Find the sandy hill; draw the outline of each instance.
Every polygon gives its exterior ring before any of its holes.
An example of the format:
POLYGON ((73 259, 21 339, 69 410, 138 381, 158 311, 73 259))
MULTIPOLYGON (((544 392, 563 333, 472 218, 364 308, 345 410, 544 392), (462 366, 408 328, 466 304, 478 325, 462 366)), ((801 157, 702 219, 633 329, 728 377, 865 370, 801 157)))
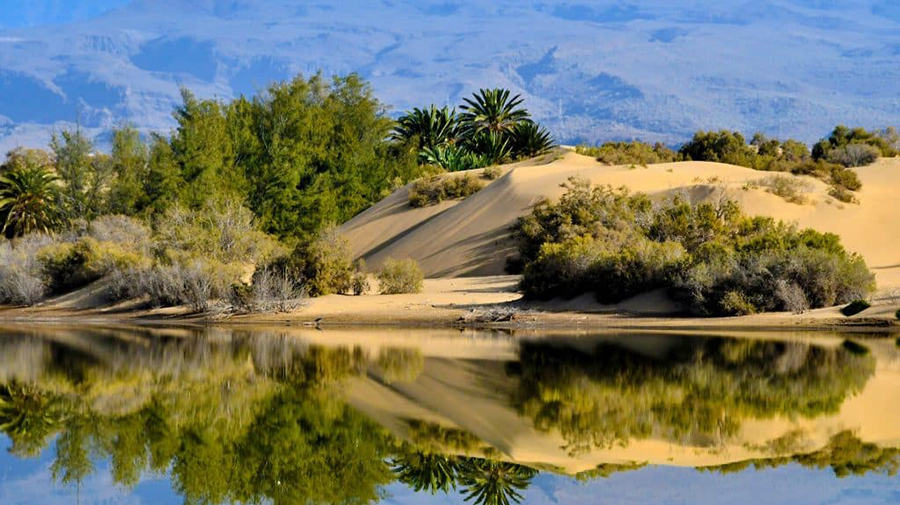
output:
MULTIPOLYGON (((387 258, 415 258, 429 277, 471 277, 503 274, 506 257, 515 251, 508 230, 515 220, 543 198, 558 198, 563 192, 561 185, 574 175, 596 183, 620 186, 657 196, 682 192, 696 200, 719 198, 725 195, 737 199, 747 213, 770 216, 820 230, 839 234, 847 248, 862 255, 876 273, 880 291, 900 289, 900 242, 897 231, 900 227, 900 159, 881 159, 873 165, 856 169, 864 187, 857 195, 859 204, 844 204, 829 196, 827 184, 810 177, 783 175, 803 179, 809 184, 806 204, 795 204, 759 188, 748 187, 747 183, 761 180, 774 174, 725 164, 704 162, 683 162, 653 165, 646 167, 606 166, 589 157, 570 152, 561 152, 525 162, 504 166, 502 176, 471 197, 460 201, 448 201, 426 208, 413 208, 407 204, 407 187, 401 188, 385 199, 343 225, 341 229, 350 242, 355 256, 363 258, 374 268, 387 258)), ((463 176, 458 172, 445 177, 463 176)))

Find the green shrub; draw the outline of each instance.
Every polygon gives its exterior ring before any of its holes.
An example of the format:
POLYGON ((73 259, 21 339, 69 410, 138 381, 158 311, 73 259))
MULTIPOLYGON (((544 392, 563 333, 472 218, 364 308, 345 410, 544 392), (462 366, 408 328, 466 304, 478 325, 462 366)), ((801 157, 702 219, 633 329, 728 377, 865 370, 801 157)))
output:
POLYGON ((646 165, 679 161, 681 158, 679 154, 660 143, 652 145, 638 141, 630 142, 608 142, 598 147, 576 146, 576 153, 595 157, 599 161, 607 165, 646 165))
POLYGON ((900 309, 898 309, 895 313, 895 317, 899 320, 900 320, 900 309))
POLYGON ((412 348, 386 347, 380 349, 377 361, 378 368, 382 371, 384 381, 389 384, 396 382, 401 382, 410 383, 415 381, 423 371, 424 367, 424 358, 419 348, 412 348))
POLYGON ((498 166, 492 166, 485 168, 482 172, 482 177, 488 180, 495 180, 501 176, 503 170, 498 166))
POLYGON ((377 275, 381 294, 393 294, 420 293, 423 287, 424 275, 416 260, 411 259, 397 260, 391 259, 386 259, 377 275))
POLYGON ((275 261, 272 266, 283 268, 293 277, 299 280, 307 290, 310 296, 322 296, 330 294, 341 294, 350 290, 354 270, 348 241, 340 235, 335 226, 330 226, 323 229, 313 241, 298 245, 290 256, 275 261))
POLYGON ((764 217, 746 217, 733 200, 693 204, 677 197, 655 205, 644 195, 603 187, 591 188, 586 181, 571 180, 558 204, 541 203, 519 220, 514 230, 520 256, 514 261, 524 266, 521 288, 529 298, 573 297, 586 292, 595 292, 602 303, 612 303, 653 288, 665 288, 691 312, 700 315, 734 315, 768 311, 802 311, 810 307, 831 306, 867 296, 874 290, 874 277, 861 257, 845 252, 837 235, 805 230, 764 217))
POLYGON ((461 177, 437 175, 426 179, 421 179, 414 182, 409 190, 408 197, 410 205, 414 207, 423 207, 437 204, 445 200, 466 198, 482 189, 483 185, 470 175, 467 174, 461 177))
POLYGON ((73 243, 64 242, 49 245, 38 252, 38 259, 51 292, 59 293, 78 288, 97 280, 115 270, 122 270, 141 266, 150 260, 120 244, 111 242, 100 242, 90 237, 84 237, 73 243))
POLYGON ((845 316, 852 316, 857 314, 871 307, 871 305, 868 301, 861 299, 853 301, 841 309, 841 313, 845 316))
POLYGON ((843 340, 842 347, 854 355, 863 356, 867 355, 870 351, 869 352, 869 348, 852 340, 843 340))

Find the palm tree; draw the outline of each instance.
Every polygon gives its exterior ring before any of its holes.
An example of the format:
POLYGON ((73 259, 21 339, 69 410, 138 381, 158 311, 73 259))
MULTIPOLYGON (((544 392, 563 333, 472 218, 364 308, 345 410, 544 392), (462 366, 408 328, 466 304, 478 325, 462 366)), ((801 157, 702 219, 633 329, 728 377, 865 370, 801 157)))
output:
POLYGON ((530 115, 526 109, 520 107, 523 101, 520 94, 510 98, 510 90, 499 88, 496 89, 482 89, 471 98, 464 98, 465 104, 460 107, 464 112, 460 116, 460 120, 466 131, 466 136, 470 137, 485 131, 500 134, 505 134, 511 131, 519 122, 530 122, 530 115))
POLYGON ((0 385, 0 431, 6 434, 13 442, 12 452, 24 456, 33 456, 40 453, 50 436, 61 427, 65 416, 60 404, 56 399, 31 387, 12 384, 0 385))
POLYGON ((523 122, 516 125, 512 131, 511 138, 512 142, 512 150, 516 157, 533 157, 545 153, 555 146, 549 131, 537 124, 532 122, 523 122))
POLYGON ((409 451, 395 457, 390 460, 392 471, 396 474, 399 481, 411 487, 414 491, 419 492, 425 490, 435 495, 439 490, 447 494, 451 488, 456 490, 456 481, 459 468, 457 457, 426 453, 419 451, 409 451))
POLYGON ((481 131, 467 140, 466 147, 468 151, 481 157, 488 164, 500 164, 509 161, 513 156, 510 140, 502 133, 491 131, 481 131))
POLYGON ((537 475, 537 471, 528 467, 511 463, 487 459, 467 458, 460 466, 460 482, 463 487, 462 492, 466 501, 474 500, 472 505, 508 505, 512 502, 519 503, 523 498, 519 491, 525 490, 529 485, 532 478, 537 475))
POLYGON ((61 220, 56 200, 57 189, 55 185, 57 177, 44 167, 38 166, 24 166, 11 171, 0 178, 0 219, 3 223, 1 233, 11 237, 37 232, 47 233, 59 224, 61 220))
POLYGON ((392 139, 405 142, 417 136, 419 144, 419 149, 432 148, 454 144, 458 139, 460 131, 456 110, 446 107, 439 109, 432 105, 427 109, 414 108, 398 118, 397 123, 391 135, 392 139))

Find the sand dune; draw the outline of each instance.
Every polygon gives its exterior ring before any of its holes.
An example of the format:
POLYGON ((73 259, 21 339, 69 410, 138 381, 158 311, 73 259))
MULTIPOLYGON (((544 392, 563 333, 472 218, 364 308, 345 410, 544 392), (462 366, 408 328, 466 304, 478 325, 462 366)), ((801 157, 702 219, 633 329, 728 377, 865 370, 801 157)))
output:
POLYGON ((829 196, 827 184, 810 177, 785 175, 806 180, 809 184, 809 203, 801 205, 791 203, 762 189, 747 189, 746 184, 774 174, 725 164, 704 162, 684 162, 653 165, 646 167, 606 166, 589 157, 569 151, 505 167, 503 176, 469 198, 416 210, 406 203, 407 187, 403 188, 342 226, 341 230, 350 241, 355 256, 365 258, 370 267, 375 267, 388 257, 417 259, 429 277, 467 277, 503 274, 506 258, 515 251, 509 235, 509 226, 543 198, 558 198, 565 190, 560 186, 573 176, 589 179, 594 183, 626 188, 656 196, 683 193, 694 199, 713 199, 725 195, 737 199, 748 213, 769 216, 840 235, 848 249, 862 254, 876 273, 880 291, 900 289, 900 242, 896 236, 900 223, 900 159, 883 159, 871 166, 856 169, 863 183, 858 204, 844 204, 829 196))

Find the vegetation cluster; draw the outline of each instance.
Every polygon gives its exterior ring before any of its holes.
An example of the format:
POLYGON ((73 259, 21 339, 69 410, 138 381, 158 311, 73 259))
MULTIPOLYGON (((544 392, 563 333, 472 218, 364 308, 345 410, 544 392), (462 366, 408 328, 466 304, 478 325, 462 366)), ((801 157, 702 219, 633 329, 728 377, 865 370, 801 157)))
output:
POLYGON ((855 201, 853 193, 862 187, 856 173, 847 168, 869 165, 881 156, 892 157, 900 154, 900 134, 893 128, 875 131, 837 126, 827 138, 814 145, 811 150, 805 143, 790 139, 783 141, 770 138, 760 133, 755 134, 749 143, 741 133, 724 130, 718 131, 699 131, 676 152, 659 143, 652 145, 638 141, 626 142, 608 142, 598 147, 578 146, 575 150, 581 154, 595 157, 600 161, 610 165, 628 165, 645 166, 649 164, 694 160, 726 163, 763 171, 786 172, 798 175, 809 175, 825 181, 831 186, 830 195, 837 199, 846 202, 855 201))
POLYGON ((724 198, 718 202, 693 203, 679 196, 656 202, 645 195, 607 187, 591 187, 587 181, 571 179, 558 203, 541 202, 529 215, 520 218, 513 232, 518 241, 519 264, 523 269, 521 287, 528 297, 542 299, 557 297, 569 298, 593 291, 601 303, 613 303, 653 289, 665 289, 691 313, 699 315, 742 315, 765 311, 796 311, 845 303, 868 296, 874 289, 874 277, 861 257, 845 250, 836 235, 793 226, 770 218, 745 216, 735 202, 724 198))

